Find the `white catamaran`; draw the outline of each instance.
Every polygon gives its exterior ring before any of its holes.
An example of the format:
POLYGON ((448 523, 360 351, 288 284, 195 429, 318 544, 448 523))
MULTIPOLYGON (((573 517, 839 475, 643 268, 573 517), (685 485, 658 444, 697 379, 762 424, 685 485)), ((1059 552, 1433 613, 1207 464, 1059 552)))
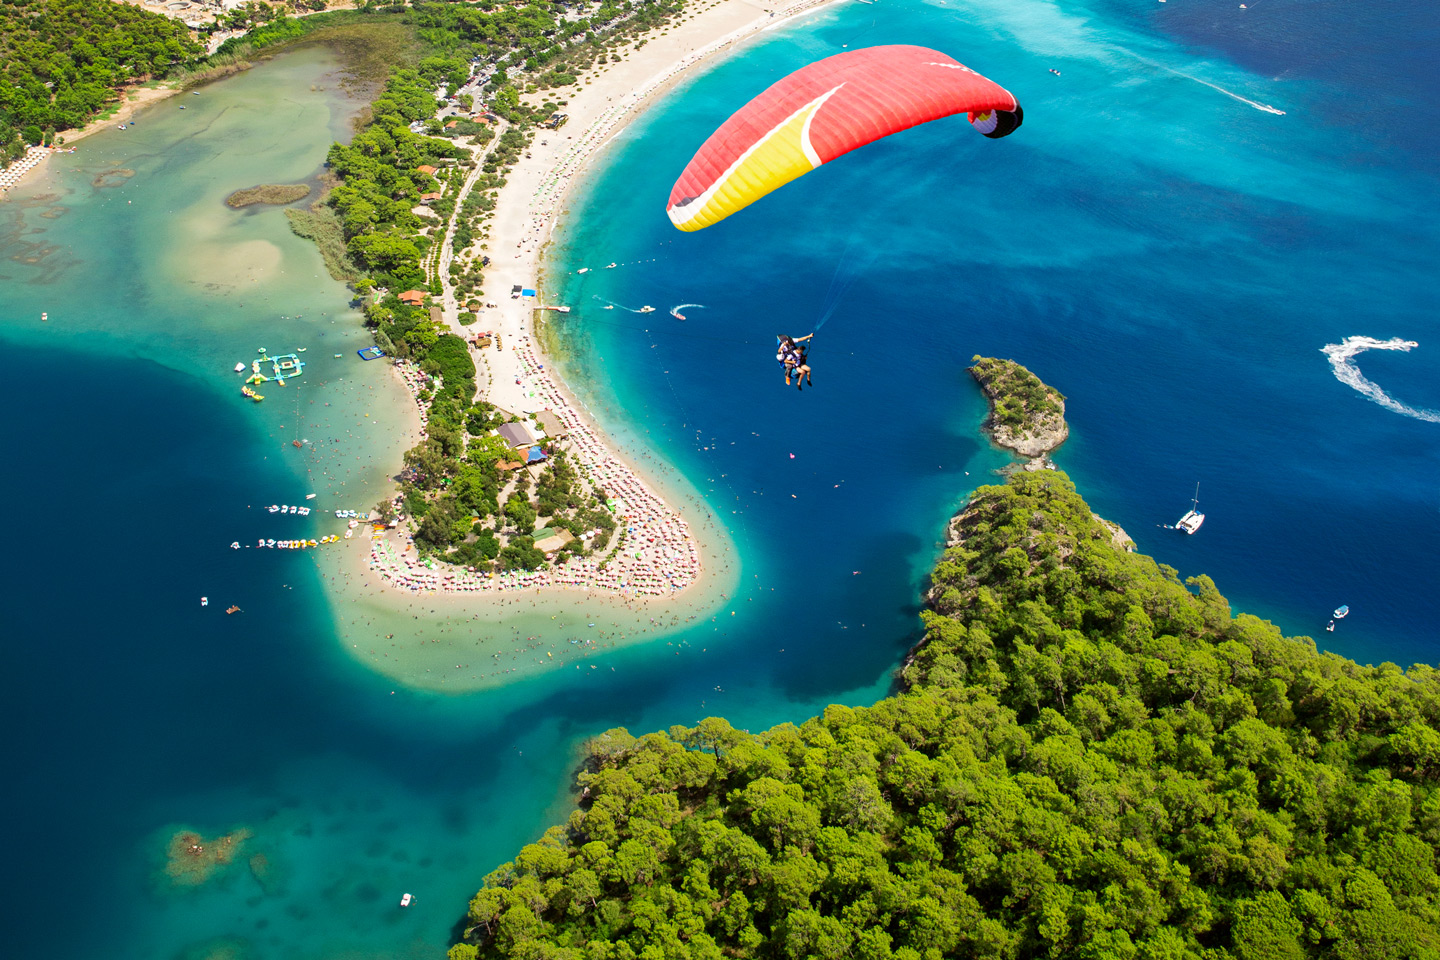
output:
POLYGON ((1195 496, 1192 500, 1192 509, 1184 514, 1175 525, 1175 529, 1184 532, 1188 535, 1192 535, 1200 529, 1205 519, 1205 515, 1198 510, 1198 489, 1199 485, 1197 481, 1195 496))

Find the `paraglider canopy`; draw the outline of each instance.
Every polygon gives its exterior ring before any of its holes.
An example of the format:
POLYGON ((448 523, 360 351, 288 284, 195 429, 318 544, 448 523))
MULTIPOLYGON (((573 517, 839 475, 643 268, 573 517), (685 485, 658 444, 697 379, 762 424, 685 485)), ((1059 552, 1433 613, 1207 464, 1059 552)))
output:
POLYGON ((671 191, 666 212, 678 229, 693 232, 718 222, 787 183, 837 157, 886 136, 943 117, 965 112, 976 129, 991 139, 1007 136, 1021 125, 1024 114, 1012 93, 940 52, 919 46, 891 45, 850 51, 813 63, 783 78, 734 114, 709 137, 684 170, 671 191))

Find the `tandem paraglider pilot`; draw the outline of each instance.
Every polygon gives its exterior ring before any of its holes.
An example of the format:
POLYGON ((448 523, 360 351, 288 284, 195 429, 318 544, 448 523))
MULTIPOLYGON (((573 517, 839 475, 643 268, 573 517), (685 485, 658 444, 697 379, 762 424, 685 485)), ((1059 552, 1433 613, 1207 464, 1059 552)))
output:
POLYGON ((808 347, 801 345, 813 338, 814 332, 803 337, 793 338, 787 335, 778 335, 776 360, 784 369, 786 386, 790 385, 793 374, 797 389, 801 389, 803 384, 807 383, 813 386, 810 376, 810 367, 808 363, 808 347))

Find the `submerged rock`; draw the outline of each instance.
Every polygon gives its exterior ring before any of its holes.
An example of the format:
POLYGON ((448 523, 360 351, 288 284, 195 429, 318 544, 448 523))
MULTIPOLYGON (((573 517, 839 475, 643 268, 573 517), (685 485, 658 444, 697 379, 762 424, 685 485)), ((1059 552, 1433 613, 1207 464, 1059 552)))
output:
POLYGON ((220 870, 232 863, 240 854, 245 843, 252 835, 250 829, 240 828, 230 834, 207 840, 200 833, 190 830, 180 830, 168 841, 165 874, 175 884, 183 886, 198 886, 209 880, 220 870))

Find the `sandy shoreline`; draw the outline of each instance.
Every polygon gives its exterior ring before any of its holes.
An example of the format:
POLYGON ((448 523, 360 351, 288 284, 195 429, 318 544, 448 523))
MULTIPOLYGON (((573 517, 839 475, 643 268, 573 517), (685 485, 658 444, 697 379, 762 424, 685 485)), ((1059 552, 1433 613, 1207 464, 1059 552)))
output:
POLYGON ((76 143, 102 130, 128 123, 135 114, 146 107, 181 92, 181 87, 160 86, 154 87, 134 86, 120 89, 121 102, 115 113, 102 119, 97 118, 82 128, 59 131, 56 135, 57 150, 32 147, 26 157, 5 168, 0 179, 0 200, 6 199, 11 192, 20 188, 31 173, 40 168, 53 152, 72 152, 76 143))
POLYGON ((535 304, 507 296, 512 285, 538 288, 546 249, 567 192, 602 148, 696 65, 797 15, 826 5, 834 0, 802 0, 773 13, 743 0, 720 0, 667 31, 624 49, 625 59, 587 76, 563 108, 570 118, 560 132, 539 131, 527 152, 508 171, 484 245, 492 260, 484 282, 497 307, 485 309, 474 328, 458 325, 459 306, 447 295, 443 313, 451 330, 464 337, 479 329, 499 333, 506 348, 474 351, 484 397, 514 414, 543 409, 562 414, 572 428, 586 429, 602 457, 654 497, 660 514, 684 519, 684 536, 693 543, 694 579, 681 590, 663 589, 644 595, 565 582, 484 590, 461 570, 442 567, 431 573, 414 560, 402 533, 390 531, 380 543, 358 533, 327 567, 345 652, 405 685, 456 693, 508 684, 562 667, 588 673, 598 668, 591 658, 607 649, 658 638, 709 620, 718 635, 726 630, 722 608, 741 587, 740 562, 729 534, 697 488, 658 456, 608 435, 557 376, 536 335, 535 304))
MULTIPOLYGON (((498 332, 508 349, 488 349, 474 354, 488 381, 483 391, 488 401, 513 414, 544 410, 560 415, 570 434, 567 444, 582 470, 621 497, 631 539, 607 569, 599 569, 593 560, 573 560, 564 567, 531 575, 474 576, 462 568, 430 568, 409 556, 404 531, 376 536, 367 563, 387 585, 410 595, 510 593, 539 589, 616 595, 628 602, 646 603, 687 593, 705 578, 704 554, 715 554, 677 509, 676 489, 661 493, 653 471, 638 469, 636 450, 623 457, 560 380, 549 373, 551 365, 534 333, 534 304, 512 297, 481 313, 480 328, 498 332)), ((706 58, 775 25, 787 16, 823 5, 823 0, 801 0, 780 12, 761 11, 743 0, 722 0, 657 35, 622 50, 623 60, 591 75, 565 106, 570 133, 538 131, 527 153, 511 167, 499 196, 486 245, 493 259, 485 279, 490 290, 537 286, 545 246, 557 222, 556 208, 592 157, 646 106, 706 58)), ((464 337, 469 331, 458 324, 459 304, 447 296, 444 313, 452 331, 464 337)), ((709 512, 697 496, 681 495, 691 503, 685 513, 709 512)))

